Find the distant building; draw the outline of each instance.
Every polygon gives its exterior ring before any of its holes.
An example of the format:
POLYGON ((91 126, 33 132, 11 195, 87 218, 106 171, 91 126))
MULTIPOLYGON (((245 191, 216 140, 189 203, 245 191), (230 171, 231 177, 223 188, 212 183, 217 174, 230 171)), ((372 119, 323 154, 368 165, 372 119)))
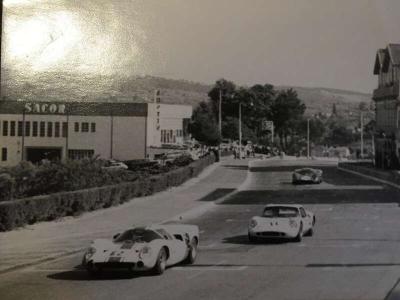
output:
POLYGON ((129 160, 147 158, 150 147, 159 147, 163 144, 181 144, 190 139, 187 129, 188 120, 192 117, 192 107, 187 105, 173 105, 157 103, 110 103, 88 102, 71 102, 65 103, 5 101, 0 101, 0 166, 12 166, 24 160, 36 163, 44 159, 75 159, 97 155, 106 159, 129 160))
POLYGON ((378 86, 373 92, 373 99, 375 103, 376 118, 375 147, 375 160, 376 166, 386 168, 398 168, 400 160, 400 141, 399 118, 399 106, 400 102, 399 93, 400 69, 400 44, 390 44, 384 49, 380 49, 377 51, 374 68, 374 75, 378 75, 378 86))

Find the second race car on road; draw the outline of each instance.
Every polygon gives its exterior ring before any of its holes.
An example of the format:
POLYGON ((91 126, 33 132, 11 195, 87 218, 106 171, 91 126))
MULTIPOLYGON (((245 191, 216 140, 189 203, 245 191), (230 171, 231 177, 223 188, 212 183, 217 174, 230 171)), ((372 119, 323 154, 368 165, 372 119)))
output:
POLYGON ((322 181, 322 177, 323 171, 319 169, 307 168, 300 168, 302 169, 297 169, 293 172, 292 177, 292 184, 311 183, 321 183, 322 181))
POLYGON ((117 269, 124 268, 130 271, 143 271, 152 270, 154 274, 162 274, 168 266, 174 265, 182 262, 190 264, 195 261, 197 254, 197 249, 199 241, 199 230, 197 226, 184 224, 171 224, 167 225, 153 225, 146 227, 136 227, 114 236, 113 240, 101 239, 95 240, 84 255, 82 263, 91 275, 96 274, 100 272, 104 269, 117 269))
POLYGON ((248 229, 248 237, 251 243, 263 239, 273 239, 277 238, 282 239, 292 239, 299 242, 301 241, 304 235, 313 235, 313 229, 316 219, 313 213, 307 211, 300 205, 286 205, 270 204, 265 206, 262 215, 253 217, 250 221, 248 229))

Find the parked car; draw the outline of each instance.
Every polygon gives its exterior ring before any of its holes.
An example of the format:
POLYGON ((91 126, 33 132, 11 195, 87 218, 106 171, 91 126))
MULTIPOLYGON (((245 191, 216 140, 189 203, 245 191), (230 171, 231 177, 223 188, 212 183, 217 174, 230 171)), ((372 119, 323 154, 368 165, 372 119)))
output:
POLYGON ((297 169, 293 172, 292 177, 292 184, 309 183, 314 183, 318 184, 322 182, 322 177, 323 171, 319 169, 307 168, 300 168, 302 169, 297 169))
POLYGON ((280 205, 270 204, 264 207, 262 215, 253 217, 249 222, 248 231, 248 237, 250 242, 255 242, 262 239, 270 239, 274 238, 285 239, 292 239, 296 241, 301 241, 303 236, 306 235, 312 236, 316 219, 313 213, 304 209, 302 205, 280 205))
POLYGON ((154 160, 157 161, 158 164, 163 166, 171 163, 177 158, 185 154, 187 152, 183 151, 172 151, 174 150, 170 151, 159 154, 154 155, 154 160))
POLYGON ((112 160, 107 160, 104 166, 103 167, 104 169, 115 170, 127 170, 128 168, 128 166, 124 163, 120 161, 112 160))
POLYGON ((84 255, 82 264, 92 276, 106 269, 124 269, 134 272, 151 270, 155 274, 162 274, 167 267, 183 262, 191 265, 196 259, 199 240, 199 228, 195 225, 180 224, 158 225, 159 224, 146 227, 137 227, 129 229, 120 234, 116 234, 112 240, 102 239, 94 240, 84 255))

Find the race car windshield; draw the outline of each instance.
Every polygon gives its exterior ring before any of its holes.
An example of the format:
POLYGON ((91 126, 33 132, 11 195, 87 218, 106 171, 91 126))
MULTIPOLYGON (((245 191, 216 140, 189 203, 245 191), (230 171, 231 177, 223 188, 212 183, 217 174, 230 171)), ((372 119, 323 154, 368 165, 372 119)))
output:
POLYGON ((270 207, 272 208, 267 208, 264 210, 263 217, 270 218, 286 218, 297 217, 299 214, 298 209, 293 207, 270 207))
POLYGON ((118 243, 126 241, 132 241, 136 242, 140 241, 145 242, 150 242, 156 239, 162 239, 162 237, 157 233, 151 230, 141 229, 131 229, 133 230, 128 230, 124 232, 113 241, 117 243, 118 243))
POLYGON ((313 171, 312 170, 304 169, 306 170, 302 170, 298 171, 299 174, 304 175, 312 175, 313 173, 313 171))

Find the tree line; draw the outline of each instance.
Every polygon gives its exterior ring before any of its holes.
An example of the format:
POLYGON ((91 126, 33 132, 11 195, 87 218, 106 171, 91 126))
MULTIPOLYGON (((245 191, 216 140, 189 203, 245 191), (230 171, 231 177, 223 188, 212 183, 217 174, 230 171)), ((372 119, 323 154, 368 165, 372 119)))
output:
POLYGON ((322 114, 311 116, 305 116, 306 106, 294 89, 276 89, 272 84, 258 84, 248 87, 238 86, 234 83, 225 79, 219 79, 213 86, 208 94, 208 100, 202 102, 194 110, 190 128, 191 135, 201 143, 212 146, 218 145, 222 139, 239 140, 239 104, 241 105, 242 119, 242 139, 244 143, 248 140, 261 145, 271 146, 271 132, 263 130, 262 121, 267 120, 274 122, 274 145, 287 153, 297 153, 306 148, 307 126, 308 122, 311 143, 339 146, 347 145, 357 139, 357 133, 344 120, 337 112, 336 106, 332 107, 332 114, 328 117, 322 114), (219 103, 221 97, 222 134, 220 134, 218 125, 219 115, 219 103))

